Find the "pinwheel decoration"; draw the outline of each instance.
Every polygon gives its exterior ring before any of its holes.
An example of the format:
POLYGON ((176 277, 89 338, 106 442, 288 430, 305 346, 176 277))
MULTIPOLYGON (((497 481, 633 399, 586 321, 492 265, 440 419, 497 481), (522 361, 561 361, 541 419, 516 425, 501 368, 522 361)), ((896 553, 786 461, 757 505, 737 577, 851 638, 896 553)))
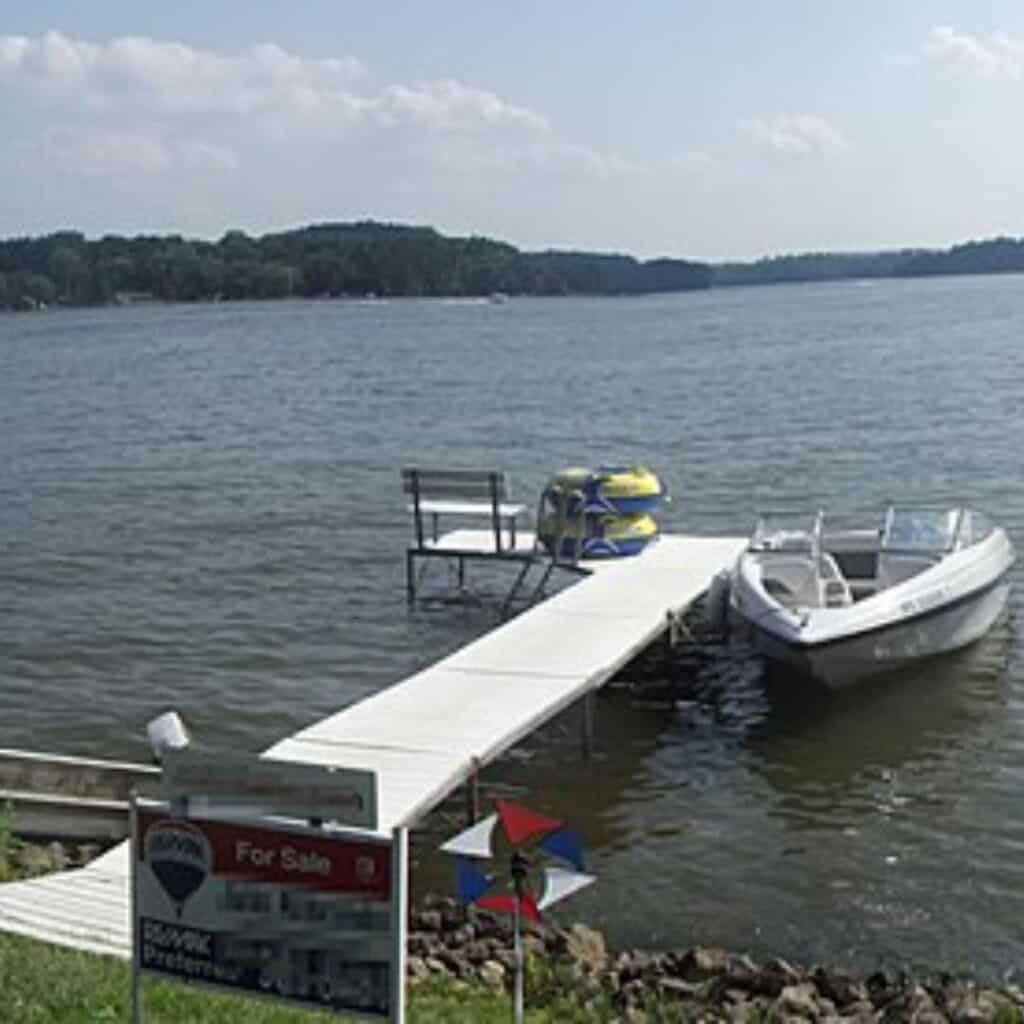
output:
POLYGON ((444 843, 439 849, 456 857, 458 895, 461 900, 493 912, 511 914, 513 918, 516 968, 514 999, 515 1021, 522 1021, 523 993, 523 965, 521 931, 521 919, 537 921, 544 910, 595 881, 595 876, 585 872, 583 850, 578 836, 561 822, 507 801, 498 800, 496 811, 444 843), (507 877, 485 873, 480 862, 496 859, 495 843, 502 838, 511 850, 507 877))

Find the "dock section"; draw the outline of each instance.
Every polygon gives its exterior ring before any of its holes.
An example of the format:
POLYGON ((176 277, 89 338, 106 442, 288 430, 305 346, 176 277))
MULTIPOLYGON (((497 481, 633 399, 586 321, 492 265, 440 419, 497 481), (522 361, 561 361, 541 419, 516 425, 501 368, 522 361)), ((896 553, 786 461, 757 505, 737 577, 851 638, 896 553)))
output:
POLYGON ((378 773, 379 828, 384 835, 397 825, 411 826, 473 773, 588 692, 600 688, 618 670, 653 641, 666 627, 666 612, 688 607, 707 587, 713 575, 736 558, 746 541, 730 538, 702 538, 666 535, 634 559, 587 562, 592 574, 419 673, 276 744, 265 753, 272 758, 364 768, 378 773))
MULTIPOLYGON (((665 535, 635 558, 585 563, 590 575, 424 670, 273 745, 264 755, 274 759, 373 770, 378 776, 378 834, 388 835, 395 826, 412 826, 473 774, 562 710, 600 687, 666 629, 668 613, 685 609, 705 591, 715 573, 734 562, 746 542, 742 539, 665 535)), ((88 867, 45 878, 0 885, 0 928, 67 946, 126 957, 130 956, 128 844, 122 844, 88 867)))

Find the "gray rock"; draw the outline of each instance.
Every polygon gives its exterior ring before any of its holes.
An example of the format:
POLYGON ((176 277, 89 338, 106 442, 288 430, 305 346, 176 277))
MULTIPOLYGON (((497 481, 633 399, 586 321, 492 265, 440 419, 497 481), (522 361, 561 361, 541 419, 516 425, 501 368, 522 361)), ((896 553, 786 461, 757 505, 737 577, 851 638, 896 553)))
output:
POLYGON ((878 970, 869 975, 865 982, 869 1000, 876 1010, 882 1009, 901 994, 901 986, 899 980, 885 970, 878 970))
POLYGON ((416 929, 436 933, 441 931, 442 927, 442 915, 440 911, 436 910, 425 910, 420 913, 416 922, 416 929))
POLYGON ((642 1006, 645 1001, 646 994, 646 987, 640 979, 634 979, 634 980, 624 983, 619 990, 619 1003, 626 1008, 642 1006))
POLYGON ((415 984, 429 977, 431 972, 424 959, 418 956, 407 956, 406 964, 407 975, 411 984, 415 984))
POLYGON ((781 1013, 785 1017, 794 1016, 806 1019, 816 1019, 819 1013, 816 988, 810 981, 797 984, 785 986, 782 990, 772 1011, 777 1015, 781 1013))
POLYGON ((1004 987, 1003 993, 1010 1001, 1020 1007, 1024 1007, 1024 991, 1017 984, 1010 984, 1004 987))
POLYGON ((714 948, 695 947, 684 954, 682 961, 678 966, 678 973, 688 981, 704 981, 724 973, 729 963, 729 954, 723 950, 714 948))
POLYGON ((821 995, 829 999, 839 1008, 844 1008, 856 1002, 867 999, 867 991, 865 986, 857 981, 847 972, 840 970, 821 967, 817 967, 812 971, 811 978, 821 995))
POLYGON ((876 1013, 870 1001, 866 999, 857 1000, 843 1007, 842 1014, 843 1019, 854 1024, 874 1024, 876 1017, 876 1013))
POLYGON ((669 976, 660 976, 655 981, 655 986, 662 994, 682 1000, 696 998, 701 991, 701 986, 695 983, 689 982, 681 978, 669 976))
POLYGON ((459 952, 472 965, 479 966, 492 958, 492 953, 488 943, 477 941, 468 942, 459 952))
POLYGON ((784 959, 778 958, 772 958, 765 962, 761 970, 764 974, 779 978, 784 986, 795 985, 807 980, 805 974, 784 959))
POLYGON ((481 964, 478 970, 478 974, 482 982, 489 988, 494 991, 503 991, 505 986, 506 974, 506 970, 502 964, 494 960, 488 960, 481 964))
POLYGON ((511 973, 515 971, 515 956, 513 950, 507 948, 498 951, 492 958, 504 966, 507 972, 511 973))
POLYGON ((450 973, 447 966, 437 957, 427 957, 424 962, 426 967, 432 974, 447 977, 450 973))
POLYGON ((571 959, 580 964, 584 969, 592 972, 601 970, 607 965, 608 957, 604 937, 599 931, 578 923, 572 926, 567 936, 567 952, 571 959))

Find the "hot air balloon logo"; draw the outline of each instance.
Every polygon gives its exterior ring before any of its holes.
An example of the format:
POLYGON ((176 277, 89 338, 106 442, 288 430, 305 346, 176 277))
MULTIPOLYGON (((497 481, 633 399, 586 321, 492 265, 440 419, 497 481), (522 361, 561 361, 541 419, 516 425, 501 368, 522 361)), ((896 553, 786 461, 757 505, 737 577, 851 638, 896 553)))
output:
POLYGON ((181 918, 185 902, 196 892, 210 872, 212 859, 209 843, 201 830, 187 822, 163 821, 151 827, 146 833, 144 849, 144 859, 174 905, 177 918, 181 918))
POLYGON ((543 910, 594 882, 596 876, 586 873, 582 846, 578 836, 561 822, 507 801, 498 800, 497 811, 444 843, 440 849, 456 856, 458 893, 461 900, 495 912, 513 915, 516 971, 514 998, 514 1019, 518 1022, 523 1020, 523 955, 521 933, 521 919, 538 920, 543 910), (479 861, 495 859, 496 840, 503 840, 502 845, 510 848, 509 869, 506 879, 483 873, 479 861))

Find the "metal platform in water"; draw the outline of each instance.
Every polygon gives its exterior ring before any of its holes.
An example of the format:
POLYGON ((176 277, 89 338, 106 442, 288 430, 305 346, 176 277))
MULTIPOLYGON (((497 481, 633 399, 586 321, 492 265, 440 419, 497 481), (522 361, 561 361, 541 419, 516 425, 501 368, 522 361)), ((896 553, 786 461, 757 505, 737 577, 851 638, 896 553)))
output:
MULTIPOLYGON (((378 833, 387 836, 396 825, 413 825, 474 773, 558 713, 603 684, 666 629, 669 614, 683 610, 705 591, 715 573, 734 562, 746 539, 664 535, 635 558, 585 562, 589 575, 426 669, 275 744, 265 754, 275 759, 368 769, 378 773, 378 833)), ((127 844, 123 844, 89 866, 55 876, 0 886, 0 928, 74 948, 130 956, 127 844)), ((459 543, 487 545, 487 537, 461 529, 459 543)))

